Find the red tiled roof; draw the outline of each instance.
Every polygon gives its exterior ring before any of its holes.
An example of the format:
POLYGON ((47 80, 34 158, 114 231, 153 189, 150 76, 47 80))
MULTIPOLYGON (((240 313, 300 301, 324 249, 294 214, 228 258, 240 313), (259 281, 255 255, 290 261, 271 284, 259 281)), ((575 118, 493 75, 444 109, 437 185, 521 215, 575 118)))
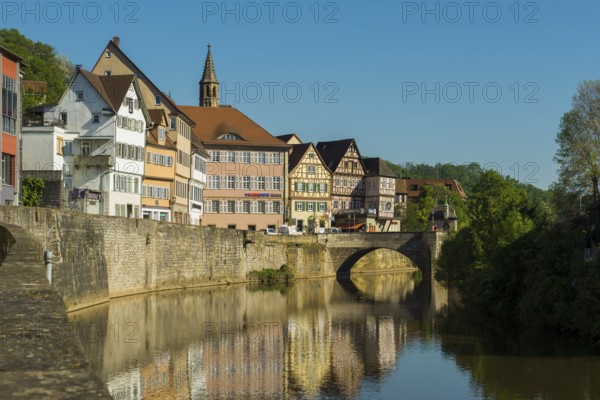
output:
POLYGON ((236 108, 228 107, 221 107, 217 108, 194 106, 180 106, 181 110, 193 119, 196 125, 193 129, 194 133, 201 142, 206 145, 265 146, 288 148, 291 147, 270 134, 263 128, 236 108), (232 133, 239 136, 242 140, 222 140, 217 138, 228 133, 232 133))

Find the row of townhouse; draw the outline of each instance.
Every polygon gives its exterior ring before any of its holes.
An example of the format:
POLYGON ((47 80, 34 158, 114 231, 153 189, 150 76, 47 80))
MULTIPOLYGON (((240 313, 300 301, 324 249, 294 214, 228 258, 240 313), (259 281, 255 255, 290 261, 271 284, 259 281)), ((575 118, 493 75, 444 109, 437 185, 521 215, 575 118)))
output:
POLYGON ((291 145, 288 169, 289 192, 287 206, 289 213, 289 223, 297 226, 299 230, 307 231, 334 226, 347 230, 361 230, 375 232, 400 230, 400 224, 394 213, 395 203, 395 175, 381 158, 362 158, 354 139, 320 142, 315 145, 311 143, 302 143, 297 135, 279 135, 279 139, 291 145))
POLYGON ((350 230, 397 231, 400 227, 394 216, 395 200, 395 176, 380 158, 362 158, 354 139, 303 144, 296 135, 273 136, 257 123, 235 108, 219 104, 219 86, 209 45, 199 89, 199 104, 195 106, 179 106, 153 83, 122 50, 119 38, 112 38, 90 72, 80 67, 58 104, 41 106, 29 113, 33 123, 23 129, 23 153, 22 168, 25 176, 42 176, 46 182, 45 205, 70 205, 89 213, 123 217, 146 218, 185 224, 200 224, 225 228, 255 230, 278 227, 283 224, 295 225, 304 231, 335 226, 350 230))

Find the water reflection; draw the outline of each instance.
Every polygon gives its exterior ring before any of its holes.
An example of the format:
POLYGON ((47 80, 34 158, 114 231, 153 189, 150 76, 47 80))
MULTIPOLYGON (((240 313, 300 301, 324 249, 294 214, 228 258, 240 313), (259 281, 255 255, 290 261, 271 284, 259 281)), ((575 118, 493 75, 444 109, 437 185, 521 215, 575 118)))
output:
MULTIPOLYGON (((450 332, 445 336, 436 332, 436 312, 444 307, 447 296, 438 284, 426 281, 415 284, 410 273, 353 276, 351 281, 341 282, 331 279, 296 282, 292 287, 264 290, 255 286, 245 285, 167 292, 112 300, 109 304, 70 314, 93 368, 107 384, 112 395, 117 399, 256 398, 385 398, 389 397, 424 398, 454 398, 448 393, 454 393, 461 398, 516 398, 517 394, 547 393, 540 389, 527 391, 503 375, 519 362, 518 357, 491 359, 471 335, 454 342, 457 332, 450 332), (499 387, 494 381, 509 383, 515 388, 499 387)), ((582 378, 575 381, 591 393, 599 394, 585 370, 599 372, 597 359, 589 359, 578 368, 582 378)), ((527 377, 526 371, 512 368, 527 377)), ((450 331, 451 323, 441 324, 450 331)), ((528 365, 550 370, 548 366, 528 365)))

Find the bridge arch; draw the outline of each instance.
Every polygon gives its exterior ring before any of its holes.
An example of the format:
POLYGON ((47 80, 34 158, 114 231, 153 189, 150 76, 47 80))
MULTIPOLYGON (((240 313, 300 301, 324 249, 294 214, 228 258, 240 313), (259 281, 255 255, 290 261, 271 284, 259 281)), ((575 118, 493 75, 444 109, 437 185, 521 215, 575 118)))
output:
MULTIPOLYGON (((360 261, 371 255, 381 250, 387 250, 400 256, 408 263, 407 268, 412 266, 418 268, 421 272, 425 273, 427 266, 419 265, 423 262, 413 255, 405 253, 395 248, 383 247, 372 247, 357 250, 351 254, 340 263, 335 275, 339 278, 344 277, 348 277, 352 271, 360 261)), ((386 270, 395 271, 402 269, 403 268, 380 268, 382 269, 365 270, 361 270, 361 272, 379 272, 377 271, 385 272, 386 270)))

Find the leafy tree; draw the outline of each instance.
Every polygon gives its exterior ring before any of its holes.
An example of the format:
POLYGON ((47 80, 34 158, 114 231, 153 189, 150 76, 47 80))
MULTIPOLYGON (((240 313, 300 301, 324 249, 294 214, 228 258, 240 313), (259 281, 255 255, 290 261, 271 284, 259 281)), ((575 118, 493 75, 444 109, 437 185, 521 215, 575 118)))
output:
POLYGON ((42 195, 44 187, 44 181, 40 178, 24 178, 22 181, 22 193, 21 191, 22 201, 24 206, 33 207, 37 207, 41 204, 42 195))
MULTIPOLYGON (((64 56, 60 56, 56 54, 56 50, 50 45, 40 42, 35 42, 21 34, 17 29, 0 29, 0 44, 24 58, 26 65, 23 69, 25 80, 33 80, 44 81, 48 83, 46 98, 46 103, 54 103, 59 100, 67 85, 74 73, 74 68, 70 61, 64 56)), ((26 108, 34 104, 34 100, 32 97, 25 95, 23 107, 26 108)))
POLYGON ((578 86, 572 102, 572 109, 563 115, 556 141, 559 147, 555 156, 555 160, 559 165, 559 180, 566 190, 580 195, 590 193, 593 201, 600 199, 599 185, 600 179, 600 133, 600 81, 583 81, 578 86))

